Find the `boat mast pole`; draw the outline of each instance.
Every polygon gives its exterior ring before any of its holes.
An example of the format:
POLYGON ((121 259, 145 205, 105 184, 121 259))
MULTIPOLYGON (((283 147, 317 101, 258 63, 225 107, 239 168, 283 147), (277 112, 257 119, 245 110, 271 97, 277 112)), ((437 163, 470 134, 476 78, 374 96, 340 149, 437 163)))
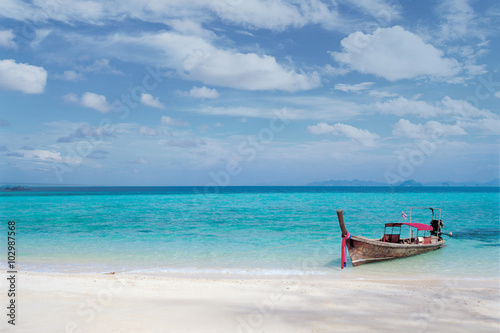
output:
MULTIPOLYGON (((409 239, 410 243, 412 239, 412 230, 410 226, 409 227, 409 239)), ((410 210, 410 224, 412 220, 412 211, 413 207, 411 207, 410 210)))
POLYGON ((347 234, 347 230, 344 223, 343 215, 343 211, 341 209, 337 209, 337 214, 339 222, 340 227, 342 232, 342 237, 345 237, 347 234))

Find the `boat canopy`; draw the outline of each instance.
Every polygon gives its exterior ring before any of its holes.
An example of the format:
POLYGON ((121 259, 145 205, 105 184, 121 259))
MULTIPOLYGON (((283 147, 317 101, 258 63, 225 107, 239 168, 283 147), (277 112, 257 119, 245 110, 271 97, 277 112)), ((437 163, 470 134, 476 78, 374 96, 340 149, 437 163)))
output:
POLYGON ((401 225, 407 225, 411 227, 417 228, 417 230, 422 231, 432 231, 433 229, 433 227, 432 226, 420 223, 386 223, 385 226, 388 227, 401 227, 401 225))

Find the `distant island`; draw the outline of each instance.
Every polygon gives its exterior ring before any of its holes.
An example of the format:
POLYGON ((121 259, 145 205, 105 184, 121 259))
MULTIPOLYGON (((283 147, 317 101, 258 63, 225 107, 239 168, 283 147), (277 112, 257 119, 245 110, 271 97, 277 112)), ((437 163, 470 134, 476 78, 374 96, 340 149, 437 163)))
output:
MULTIPOLYGON (((488 182, 483 183, 471 182, 454 182, 450 181, 438 182, 434 182, 420 183, 412 179, 407 180, 393 186, 406 187, 423 187, 421 186, 430 187, 500 187, 500 179, 496 178, 488 182)), ((353 180, 330 180, 326 181, 312 182, 305 186, 390 186, 389 184, 380 182, 368 181, 355 179, 353 180)))
POLYGON ((422 184, 419 183, 412 179, 408 180, 407 180, 399 184, 398 186, 403 187, 422 187, 422 184))
POLYGON ((11 186, 13 187, 8 186, 4 188, 7 191, 31 191, 31 189, 23 186, 17 185, 19 186, 11 186))

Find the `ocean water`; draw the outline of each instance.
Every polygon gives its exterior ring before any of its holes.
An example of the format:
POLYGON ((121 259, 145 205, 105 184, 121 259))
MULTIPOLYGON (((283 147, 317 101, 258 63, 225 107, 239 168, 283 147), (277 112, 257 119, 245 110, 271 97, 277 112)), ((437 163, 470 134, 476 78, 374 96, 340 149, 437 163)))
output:
MULTIPOLYGON (((339 278, 391 277, 422 278, 427 277, 497 279, 500 273, 500 251, 499 188, 402 188, 380 187, 232 187, 212 189, 207 194, 204 188, 186 187, 77 187, 73 188, 34 188, 29 192, 0 191, 0 245, 5 252, 0 259, 1 267, 6 267, 7 221, 16 221, 16 265, 19 270, 51 272, 109 272, 113 271, 148 274, 189 274, 259 275, 308 274, 339 278), (409 213, 411 207, 441 207, 446 232, 453 232, 454 237, 445 237, 448 246, 440 250, 414 257, 352 268, 349 261, 346 269, 340 271, 340 232, 335 209, 343 209, 346 226, 351 234, 374 238, 382 237, 384 223, 402 221, 401 212, 409 213)), ((413 213, 414 222, 430 223, 429 209, 413 213)))

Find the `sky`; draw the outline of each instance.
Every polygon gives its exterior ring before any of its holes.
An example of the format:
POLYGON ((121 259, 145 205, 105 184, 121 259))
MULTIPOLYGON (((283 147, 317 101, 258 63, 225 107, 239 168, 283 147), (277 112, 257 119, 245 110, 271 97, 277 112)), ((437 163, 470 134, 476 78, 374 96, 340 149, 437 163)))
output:
POLYGON ((120 1, 38 0, 26 1, 4 0, 0 2, 0 182, 11 184, 188 186, 279 185, 302 185, 316 181, 350 179, 370 180, 394 185, 409 179, 420 181, 486 182, 499 177, 500 91, 500 5, 497 1, 296 0, 124 0, 120 1))

